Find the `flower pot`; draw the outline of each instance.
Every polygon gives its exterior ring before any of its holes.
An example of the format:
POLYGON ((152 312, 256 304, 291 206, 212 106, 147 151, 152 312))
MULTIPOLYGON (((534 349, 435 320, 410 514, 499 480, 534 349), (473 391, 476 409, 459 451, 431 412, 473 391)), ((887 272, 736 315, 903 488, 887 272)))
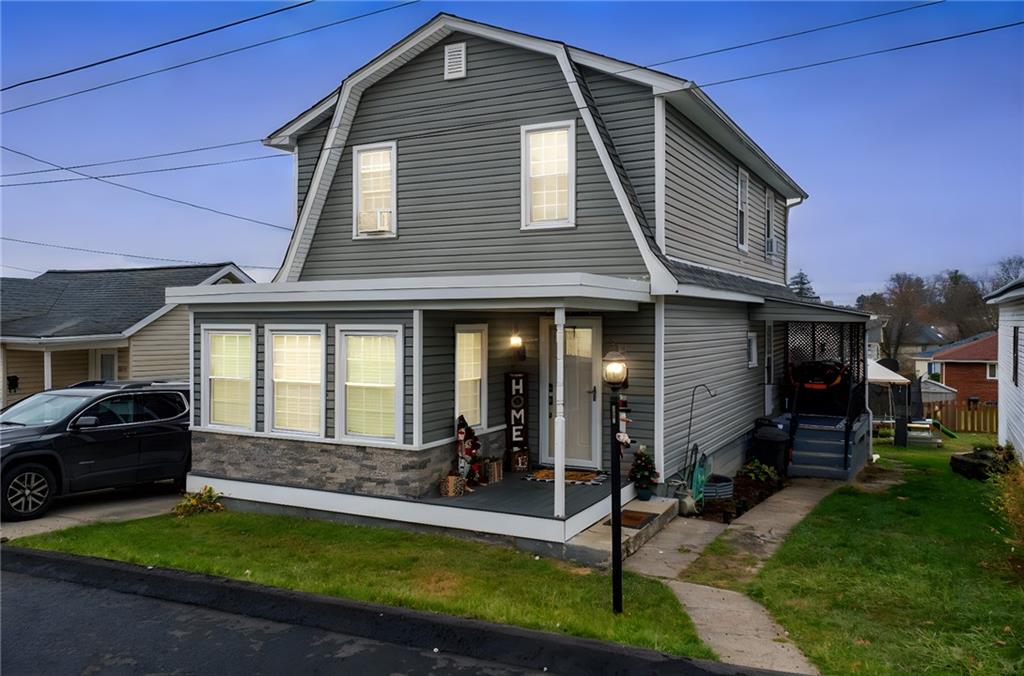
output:
POLYGON ((637 487, 636 490, 636 498, 642 501, 647 501, 651 499, 654 493, 651 488, 641 488, 637 487))
POLYGON ((703 494, 705 500, 727 500, 732 498, 734 485, 731 478, 723 475, 711 474, 704 485, 703 494))

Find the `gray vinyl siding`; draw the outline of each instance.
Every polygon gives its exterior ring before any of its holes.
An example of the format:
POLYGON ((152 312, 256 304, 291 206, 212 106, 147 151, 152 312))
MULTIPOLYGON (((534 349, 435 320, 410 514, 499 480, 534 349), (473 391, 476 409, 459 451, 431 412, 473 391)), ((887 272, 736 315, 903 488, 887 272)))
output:
POLYGON ((202 378, 201 373, 202 338, 201 333, 203 325, 229 324, 234 325, 252 324, 256 326, 257 370, 256 375, 257 431, 263 431, 265 422, 264 409, 265 344, 264 327, 268 324, 297 324, 326 325, 327 380, 326 387, 326 418, 328 438, 336 438, 335 419, 336 361, 337 348, 335 337, 335 326, 375 324, 403 326, 403 443, 413 443, 413 335, 412 310, 397 311, 329 311, 216 313, 195 313, 193 343, 195 352, 194 373, 194 398, 195 424, 200 424, 202 378))
POLYGON ((189 321, 188 308, 183 305, 176 307, 141 330, 131 338, 130 361, 130 377, 134 379, 157 378, 188 380, 189 347, 188 339, 189 321))
POLYGON ((748 368, 745 335, 758 324, 749 320, 747 304, 695 299, 681 300, 669 297, 665 303, 665 372, 664 385, 665 407, 665 474, 669 476, 682 468, 687 439, 691 390, 695 385, 706 384, 718 395, 711 399, 703 389, 698 391, 695 401, 691 444, 698 444, 702 452, 711 454, 723 448, 722 456, 715 459, 715 471, 735 470, 745 447, 744 436, 751 431, 755 419, 763 414, 763 371, 762 367, 748 368))
POLYGON ((301 281, 360 277, 556 271, 585 271, 632 277, 647 275, 641 256, 555 58, 474 37, 456 34, 427 50, 367 89, 356 113, 300 277, 301 281), (576 123, 576 227, 571 229, 521 231, 520 198, 520 125, 574 119, 576 123), (352 240, 352 146, 397 140, 397 238, 352 240), (444 81, 441 76, 444 44, 466 41, 468 76, 464 79, 444 81))
POLYGON ((781 197, 775 195, 774 230, 782 245, 779 253, 770 259, 765 257, 765 183, 751 172, 749 178, 748 253, 737 248, 737 201, 738 161, 670 105, 666 105, 666 183, 665 228, 666 253, 683 260, 778 282, 785 282, 786 236, 786 209, 781 197))
MULTIPOLYGON (((625 391, 630 411, 628 415, 632 422, 627 424, 627 432, 631 439, 631 448, 625 451, 623 460, 624 472, 632 461, 632 452, 641 445, 646 445, 651 454, 655 454, 654 443, 655 317, 654 304, 643 304, 637 312, 603 313, 602 329, 603 343, 602 354, 596 356, 601 359, 604 353, 613 350, 619 351, 626 357, 629 386, 625 391)), ((610 465, 610 445, 607 401, 610 397, 610 390, 605 386, 603 393, 605 401, 601 406, 602 466, 607 469, 610 465)))
POLYGON ((331 118, 329 117, 319 125, 307 133, 298 137, 297 144, 296 170, 297 174, 297 211, 301 212, 318 159, 329 128, 331 124, 331 118))
POLYGON ((648 223, 654 225, 656 218, 655 210, 654 119, 654 99, 651 88, 623 80, 589 68, 582 68, 584 76, 618 153, 640 202, 648 223))

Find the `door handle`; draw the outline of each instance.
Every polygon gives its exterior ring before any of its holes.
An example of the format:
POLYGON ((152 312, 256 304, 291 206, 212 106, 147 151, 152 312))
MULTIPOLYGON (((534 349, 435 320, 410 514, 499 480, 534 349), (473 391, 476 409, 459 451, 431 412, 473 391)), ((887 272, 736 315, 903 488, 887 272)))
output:
POLYGON ((595 384, 595 386, 591 388, 590 392, 592 395, 592 401, 595 402, 597 401, 597 387, 595 384))

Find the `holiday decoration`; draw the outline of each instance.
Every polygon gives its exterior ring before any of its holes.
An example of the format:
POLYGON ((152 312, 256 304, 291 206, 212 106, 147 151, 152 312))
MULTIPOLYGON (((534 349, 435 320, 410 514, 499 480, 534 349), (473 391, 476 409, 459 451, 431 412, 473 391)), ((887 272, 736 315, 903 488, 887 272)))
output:
POLYGON ((523 472, 529 470, 529 458, 527 417, 528 403, 528 385, 527 374, 519 372, 507 372, 505 376, 506 446, 506 460, 508 469, 514 472, 523 472))
POLYGON ((633 462, 628 475, 629 480, 634 484, 639 499, 646 500, 650 499, 654 487, 659 477, 654 460, 647 450, 646 445, 640 445, 635 452, 633 462))
POLYGON ((465 492, 473 492, 473 486, 486 482, 481 473, 482 465, 482 459, 480 455, 480 442, 473 429, 468 424, 463 416, 459 416, 457 423, 456 442, 456 474, 465 481, 465 492))

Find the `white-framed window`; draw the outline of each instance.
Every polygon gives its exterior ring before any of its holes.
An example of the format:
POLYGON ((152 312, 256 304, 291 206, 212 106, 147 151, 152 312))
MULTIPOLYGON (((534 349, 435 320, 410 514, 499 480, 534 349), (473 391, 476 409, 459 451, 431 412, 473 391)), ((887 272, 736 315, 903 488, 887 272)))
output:
POLYGON ((488 336, 486 323, 476 325, 457 325, 455 335, 455 383, 456 419, 461 415, 465 417, 467 423, 472 426, 486 427, 487 407, 487 356, 488 336))
POLYGON ((745 252, 749 250, 748 238, 748 232, 749 224, 748 220, 749 208, 749 174, 743 167, 738 167, 737 194, 737 247, 741 250, 745 252))
POLYGON ((202 327, 201 394, 202 405, 201 416, 203 425, 207 426, 250 431, 255 431, 256 408, 255 404, 256 344, 254 325, 220 325, 202 327))
POLYGON ((575 120, 569 121, 526 125, 521 127, 521 175, 522 229, 575 227, 575 120))
POLYGON ((399 325, 362 325, 342 326, 337 326, 337 414, 338 434, 341 439, 359 442, 385 442, 402 443, 403 356, 403 327, 399 325))
POLYGON ((942 364, 943 363, 939 362, 932 361, 927 363, 927 371, 929 375, 934 374, 941 374, 942 370, 942 364))
POLYGON ((265 330, 265 382, 264 386, 265 432, 324 436, 324 413, 326 397, 326 380, 325 375, 326 353, 325 327, 321 325, 266 325, 265 330))
POLYGON ((746 336, 747 356, 747 360, 748 368, 753 368, 758 366, 758 345, 756 332, 747 332, 746 336))
POLYGON ((989 380, 998 380, 998 362, 988 362, 986 365, 986 378, 989 380))
POLYGON ((397 233, 397 143, 393 141, 353 147, 353 238, 395 237, 397 233))

